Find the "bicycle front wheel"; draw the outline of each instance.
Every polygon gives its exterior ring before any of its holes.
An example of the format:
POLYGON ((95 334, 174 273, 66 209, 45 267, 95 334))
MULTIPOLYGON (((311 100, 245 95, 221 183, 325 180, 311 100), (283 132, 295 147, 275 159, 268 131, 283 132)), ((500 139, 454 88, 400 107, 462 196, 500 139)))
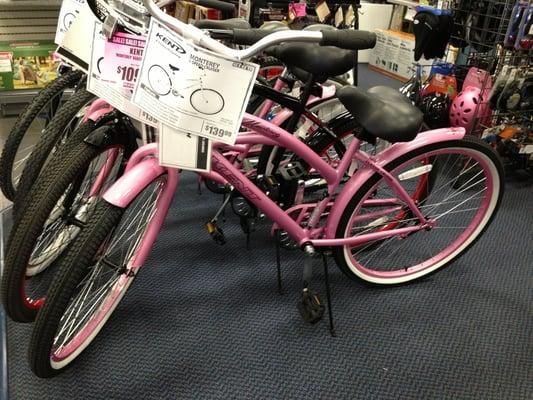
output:
MULTIPOLYGON (((426 218, 434 224, 432 228, 372 241, 354 247, 346 246, 334 248, 335 260, 343 272, 351 278, 358 278, 374 284, 399 284, 417 279, 434 272, 447 265, 466 251, 480 237, 491 221, 499 206, 503 192, 503 169, 497 156, 490 147, 477 138, 466 137, 460 141, 439 143, 426 146, 408 153, 387 165, 386 169, 394 176, 412 198, 417 200, 419 209, 426 218), (423 182, 428 188, 421 188, 423 182), (418 195, 422 190, 425 195, 418 195)), ((382 176, 376 173, 361 188, 346 207, 337 229, 336 238, 342 238, 394 229, 417 226, 420 222, 407 205, 397 195, 382 176)))
POLYGON ((101 330, 125 294, 140 268, 135 259, 140 249, 145 245, 144 240, 156 211, 161 193, 167 181, 167 175, 162 175, 145 188, 137 198, 124 210, 114 206, 102 199, 98 199, 91 219, 68 250, 59 266, 59 270, 50 287, 46 301, 37 318, 30 343, 29 356, 31 369, 38 377, 51 377, 57 374, 68 365, 88 346, 101 330))

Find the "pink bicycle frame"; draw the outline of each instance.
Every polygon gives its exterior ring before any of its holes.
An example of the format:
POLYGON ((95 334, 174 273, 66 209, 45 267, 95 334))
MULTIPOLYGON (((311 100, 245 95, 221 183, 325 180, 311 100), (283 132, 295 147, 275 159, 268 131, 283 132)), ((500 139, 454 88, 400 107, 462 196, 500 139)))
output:
MULTIPOLYGON (((361 142, 357 139, 351 142, 337 169, 332 167, 302 142, 281 128, 257 117, 246 114, 242 125, 255 133, 239 134, 235 146, 261 144, 285 147, 301 157, 326 180, 328 187, 328 195, 315 205, 309 221, 310 228, 301 227, 287 212, 283 210, 245 176, 242 172, 220 153, 229 147, 220 143, 215 143, 212 158, 212 172, 200 174, 206 178, 221 183, 228 182, 270 218, 281 229, 285 230, 300 246, 309 243, 315 246, 354 246, 371 241, 414 232, 431 226, 432 222, 425 219, 413 200, 398 182, 383 167, 409 151, 434 143, 462 139, 465 134, 464 128, 448 128, 424 132, 411 142, 394 144, 374 158, 359 150, 361 142), (336 229, 342 214, 351 198, 372 175, 376 172, 384 176, 401 201, 409 206, 411 210, 421 223, 417 226, 386 230, 357 236, 339 239, 335 238, 336 229), (344 186, 332 204, 332 197, 354 158, 358 160, 360 167, 344 186), (316 228, 315 224, 327 207, 331 207, 325 226, 316 228)), ((135 265, 142 265, 164 220, 178 183, 179 170, 160 166, 157 159, 157 144, 150 144, 139 149, 130 159, 125 174, 102 196, 106 201, 124 209, 148 185, 159 176, 168 173, 168 180, 159 199, 157 211, 146 235, 147 241, 143 240, 139 256, 136 260, 135 265)), ((384 199, 380 205, 398 206, 395 202, 384 199)))

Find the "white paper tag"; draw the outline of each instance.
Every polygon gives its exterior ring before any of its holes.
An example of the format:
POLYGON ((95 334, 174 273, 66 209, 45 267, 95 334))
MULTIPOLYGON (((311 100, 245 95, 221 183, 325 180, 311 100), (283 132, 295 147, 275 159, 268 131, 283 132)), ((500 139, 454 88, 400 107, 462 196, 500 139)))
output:
POLYGON ((320 22, 324 22, 326 18, 330 15, 330 10, 325 0, 315 7, 315 11, 318 17, 320 22))
POLYGON ((140 62, 135 55, 128 58, 132 51, 138 56, 143 38, 132 35, 124 35, 119 38, 124 39, 125 44, 121 45, 119 40, 107 47, 107 53, 106 50, 107 40, 102 31, 102 23, 96 22, 94 28, 94 39, 88 76, 87 85, 87 90, 107 102, 120 111, 134 119, 154 127, 158 127, 158 121, 154 118, 131 102, 133 81, 134 77, 130 80, 129 71, 138 69, 140 62), (126 71, 117 73, 118 69, 117 64, 126 71), (133 36, 129 43, 127 40, 128 36, 133 36), (121 63, 116 63, 118 58, 121 63), (121 79, 123 75, 125 79, 121 79))
POLYGON ((205 137, 229 144, 234 145, 259 67, 255 64, 229 59, 188 44, 171 30, 152 20, 142 65, 133 98, 133 102, 163 123, 180 131, 205 137))
POLYGON ((209 139, 195 135, 185 133, 164 125, 160 125, 159 130, 159 161, 160 165, 189 170, 198 171, 205 171, 207 172, 211 170, 211 156, 212 152, 211 143, 209 139))
POLYGON ((64 33, 56 53, 66 62, 76 66, 85 72, 88 72, 88 65, 91 58, 91 54, 93 39, 92 33, 94 29, 94 24, 98 21, 91 10, 85 2, 80 5, 78 17, 72 22, 68 31, 64 33))
POLYGON ((352 5, 350 5, 347 10, 345 18, 345 22, 347 26, 351 26, 355 18, 354 10, 353 9, 352 5))
POLYGON ((86 0, 63 0, 60 11, 57 27, 55 39, 56 44, 60 45, 66 33, 67 33, 71 26, 77 18, 81 10, 86 3, 86 0))
POLYGON ((339 6, 335 14, 335 26, 338 28, 344 21, 344 16, 342 8, 342 6, 339 6))
POLYGON ((405 14, 404 19, 405 20, 410 21, 414 21, 414 18, 417 12, 416 11, 414 8, 408 8, 405 14))
POLYGON ((250 13, 250 4, 251 0, 239 0, 238 7, 238 14, 239 18, 243 18, 247 21, 249 21, 250 13))

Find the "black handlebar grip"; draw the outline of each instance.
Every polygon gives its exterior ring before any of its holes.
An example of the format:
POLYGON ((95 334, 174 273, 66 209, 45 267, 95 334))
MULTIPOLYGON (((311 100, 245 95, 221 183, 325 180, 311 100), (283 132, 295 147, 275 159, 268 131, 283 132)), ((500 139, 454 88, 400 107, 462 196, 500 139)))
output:
POLYGON ((323 36, 320 42, 320 46, 333 46, 349 50, 361 50, 370 49, 374 47, 376 43, 376 35, 374 32, 353 30, 330 30, 321 32, 323 36))
POLYGON ((268 35, 274 32, 270 30, 260 29, 233 29, 233 38, 232 42, 236 44, 243 45, 252 45, 268 35))
POLYGON ((218 0, 196 0, 198 1, 193 1, 197 4, 204 7, 211 8, 219 10, 223 12, 234 13, 235 11, 235 6, 234 4, 218 0))

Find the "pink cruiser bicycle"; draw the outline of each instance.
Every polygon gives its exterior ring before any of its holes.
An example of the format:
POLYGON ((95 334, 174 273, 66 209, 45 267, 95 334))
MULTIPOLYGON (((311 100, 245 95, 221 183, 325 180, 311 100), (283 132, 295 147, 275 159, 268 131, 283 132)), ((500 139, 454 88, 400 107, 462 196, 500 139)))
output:
MULTIPOLYGON (((95 100, 87 109, 82 125, 74 131, 54 156, 39 178, 34 183, 35 188, 25 202, 25 206, 21 213, 20 223, 12 230, 8 247, 2 284, 3 303, 10 318, 19 322, 33 321, 44 300, 44 296, 55 271, 56 261, 80 232, 86 221, 95 196, 101 195, 110 184, 121 175, 128 157, 136 148, 135 139, 141 135, 131 126, 131 121, 103 100, 95 100)), ((287 107, 278 109, 272 123, 286 127, 288 121, 300 124, 293 127, 295 134, 301 136, 309 132, 313 137, 312 149, 333 165, 345 149, 343 142, 358 125, 350 115, 341 115, 333 126, 325 119, 340 114, 344 108, 337 98, 333 97, 334 90, 324 91, 312 78, 303 87, 304 93, 309 87, 309 93, 296 98, 279 92, 289 81, 289 74, 284 74, 274 88, 262 85, 256 85, 266 98, 275 98, 287 107), (311 93, 323 94, 323 98, 311 95, 311 93), (342 147, 334 151, 333 146, 342 147)), ((261 146, 246 145, 224 152, 224 156, 251 179, 256 179, 261 146)), ((241 213, 248 204, 245 198, 231 194, 232 209, 240 208, 242 229, 249 235, 255 220, 241 213)), ((227 195, 225 200, 230 201, 227 185, 205 180, 206 185, 210 190, 227 195)), ((212 237, 220 243, 224 242, 223 231, 213 224, 212 237)), ((143 136, 150 142, 156 142, 151 129, 145 126, 143 136)), ((284 196, 285 209, 295 200, 284 196)), ((260 115, 264 117, 270 111, 263 106, 260 115)), ((337 58, 332 58, 330 65, 334 65, 337 58)), ((348 62, 343 68, 353 67, 348 62)))
MULTIPOLYGON (((492 149, 476 138, 466 136, 463 128, 449 128, 418 133, 423 116, 396 91, 381 86, 365 92, 353 87, 343 87, 337 96, 364 128, 365 133, 394 143, 374 157, 360 150, 362 141, 358 134, 351 142, 335 169, 305 144, 283 129, 255 116, 245 115, 242 126, 250 131, 240 134, 234 147, 218 143, 213 144, 212 172, 203 174, 208 179, 223 183, 227 182, 274 222, 275 229, 286 231, 305 253, 302 303, 311 314, 321 302, 311 286, 314 253, 318 250, 331 249, 338 266, 349 276, 377 284, 397 284, 412 281, 437 271, 465 252, 489 225, 500 203, 503 192, 503 176, 501 164, 492 149), (255 144, 280 146, 298 155, 328 182, 320 200, 283 210, 221 154, 255 144), (420 191, 420 181, 426 185, 426 195, 417 200, 415 192, 420 191), (346 174, 352 175, 341 185, 346 174)), ((123 176, 98 199, 87 224, 64 255, 34 327, 29 353, 31 368, 40 377, 52 377, 67 366, 87 347, 107 321, 142 267, 159 233, 179 181, 180 171, 160 166, 157 159, 157 146, 149 143, 136 151, 130 159, 123 176)), ((144 0, 145 5, 152 15, 186 38, 219 53, 239 59, 246 59, 270 45, 284 41, 306 41, 344 48, 361 49, 372 47, 375 40, 373 33, 354 31, 332 32, 278 32, 260 40, 248 49, 236 51, 222 45, 195 29, 161 13, 151 0, 144 0)), ((299 52, 296 64, 313 72, 319 65, 299 52)))

